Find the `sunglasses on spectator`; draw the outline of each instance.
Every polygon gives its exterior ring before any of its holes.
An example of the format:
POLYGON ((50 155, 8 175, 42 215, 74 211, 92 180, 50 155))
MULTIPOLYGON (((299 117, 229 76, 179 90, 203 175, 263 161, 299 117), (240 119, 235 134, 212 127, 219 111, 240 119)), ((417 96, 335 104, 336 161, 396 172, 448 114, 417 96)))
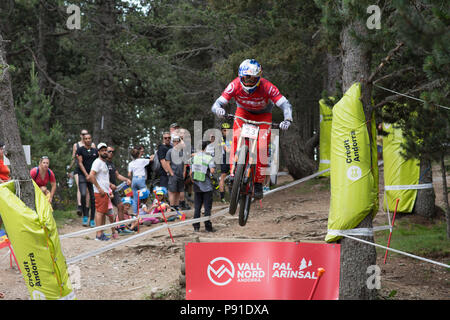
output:
POLYGON ((43 156, 41 157, 42 161, 44 159, 49 159, 49 157, 47 156, 43 156))
POLYGON ((170 139, 172 137, 163 137, 163 139, 170 139))
POLYGON ((113 153, 114 151, 115 150, 111 150, 107 151, 107 153, 113 153))

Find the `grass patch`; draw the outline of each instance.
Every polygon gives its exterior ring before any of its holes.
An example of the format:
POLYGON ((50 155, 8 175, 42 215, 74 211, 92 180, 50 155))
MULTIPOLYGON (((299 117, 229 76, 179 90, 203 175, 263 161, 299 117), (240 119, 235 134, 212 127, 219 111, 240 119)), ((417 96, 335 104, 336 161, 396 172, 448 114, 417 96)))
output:
MULTIPOLYGON (((423 257, 434 258, 438 258, 443 257, 447 258, 447 263, 450 262, 450 240, 447 239, 446 232, 446 222, 441 220, 426 225, 413 222, 411 218, 403 217, 400 221, 396 220, 391 239, 390 246, 391 248, 406 252, 423 257)), ((387 245, 389 234, 388 230, 381 232, 377 232, 375 236, 376 243, 387 247, 387 245)), ((385 249, 377 248, 379 254, 385 254, 385 249)), ((393 255, 398 254, 392 251, 388 253, 393 255)))
POLYGON ((317 177, 310 180, 304 182, 299 185, 299 187, 295 188, 295 192, 298 193, 308 193, 320 191, 330 191, 330 179, 327 177, 317 177))
MULTIPOLYGON (((79 218, 74 210, 54 210, 53 212, 53 216, 55 220, 57 227, 58 228, 62 227, 65 224, 71 219, 75 219, 79 218)), ((3 223, 0 229, 0 230, 4 230, 4 225, 3 223)))
POLYGON ((58 228, 62 227, 65 224, 71 219, 75 219, 79 218, 76 213, 76 211, 70 210, 54 210, 53 212, 53 216, 54 218, 58 228))

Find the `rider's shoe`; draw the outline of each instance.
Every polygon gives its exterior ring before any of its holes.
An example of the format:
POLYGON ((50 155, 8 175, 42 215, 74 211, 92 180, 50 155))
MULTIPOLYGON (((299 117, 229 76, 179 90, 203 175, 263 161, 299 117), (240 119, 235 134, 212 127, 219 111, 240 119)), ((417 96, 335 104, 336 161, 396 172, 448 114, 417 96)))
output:
POLYGON ((254 188, 254 199, 262 199, 263 197, 263 185, 260 183, 255 183, 254 188))
POLYGON ((230 186, 232 186, 234 180, 234 176, 230 175, 228 175, 225 179, 225 183, 230 186))

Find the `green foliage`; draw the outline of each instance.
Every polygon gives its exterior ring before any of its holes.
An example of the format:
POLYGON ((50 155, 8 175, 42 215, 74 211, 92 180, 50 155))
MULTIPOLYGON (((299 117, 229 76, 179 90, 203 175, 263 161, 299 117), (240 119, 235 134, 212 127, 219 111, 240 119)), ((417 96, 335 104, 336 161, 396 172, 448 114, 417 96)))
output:
POLYGON ((38 166, 41 156, 47 156, 50 160, 50 167, 54 172, 59 182, 64 182, 66 171, 65 167, 70 161, 71 154, 67 152, 67 148, 63 126, 58 122, 51 118, 52 106, 49 98, 41 92, 38 83, 38 79, 34 69, 34 64, 33 62, 30 77, 30 84, 26 89, 23 96, 16 104, 16 112, 23 145, 31 145, 31 153, 32 167, 38 166))
MULTIPOLYGON (((449 141, 448 132, 448 125, 450 121, 450 114, 447 109, 439 107, 439 105, 449 106, 450 78, 450 33, 448 26, 450 12, 448 2, 435 0, 422 1, 413 6, 407 1, 392 1, 392 28, 397 41, 405 42, 406 47, 401 57, 390 67, 389 71, 409 68, 410 71, 398 77, 386 80, 382 85, 393 88, 400 93, 406 93, 412 90, 417 94, 409 94, 425 100, 425 104, 408 98, 398 99, 401 103, 391 103, 380 112, 382 118, 391 123, 397 122, 403 130, 407 140, 404 146, 408 158, 420 158, 432 160, 439 160, 441 155, 446 153, 446 145, 449 141)), ((380 96, 380 91, 375 93, 380 96)))
MULTIPOLYGON (((354 34, 356 43, 366 45, 372 55, 372 71, 400 41, 406 44, 378 76, 393 74, 378 83, 402 93, 425 86, 425 90, 416 90, 413 94, 426 100, 427 104, 398 98, 399 104, 386 103, 386 108, 378 110, 377 119, 400 123, 411 138, 406 149, 411 156, 424 155, 437 158, 445 141, 449 113, 435 105, 448 105, 449 79, 449 10, 446 0, 424 0, 412 2, 403 0, 347 0, 343 1, 253 0, 162 0, 116 1, 110 12, 103 5, 113 2, 76 0, 69 2, 81 8, 81 30, 67 30, 66 25, 68 2, 60 0, 34 1, 4 1, 0 3, 0 30, 7 41, 8 63, 16 68, 12 76, 12 86, 24 142, 32 144, 33 166, 39 155, 49 155, 59 180, 65 175, 63 168, 70 163, 70 146, 79 139, 79 129, 85 128, 92 132, 99 125, 102 109, 108 103, 111 127, 109 140, 116 146, 118 167, 121 173, 129 159, 129 146, 140 143, 147 147, 148 154, 160 143, 162 132, 168 130, 169 123, 176 122, 192 132, 194 120, 202 120, 204 128, 214 126, 215 120, 209 108, 229 82, 236 77, 239 64, 246 58, 255 58, 261 62, 265 77, 276 85, 293 105, 296 134, 303 140, 308 140, 318 126, 317 103, 322 96, 324 77, 328 71, 324 60, 326 53, 340 53, 340 32, 353 21, 365 23, 368 18, 367 7, 376 3, 382 10, 381 29, 369 30, 366 35, 354 34), (33 71, 30 61, 38 63, 33 71), (429 83, 439 83, 435 88, 429 83)), ((388 93, 374 87, 374 104, 384 101, 388 93)), ((280 110, 274 107, 274 122, 283 119, 280 110)))

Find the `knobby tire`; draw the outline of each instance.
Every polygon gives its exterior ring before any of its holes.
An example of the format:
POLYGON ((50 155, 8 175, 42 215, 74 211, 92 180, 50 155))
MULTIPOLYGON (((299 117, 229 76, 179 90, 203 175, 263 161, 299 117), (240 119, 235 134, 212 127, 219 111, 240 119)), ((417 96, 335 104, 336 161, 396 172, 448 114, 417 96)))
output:
POLYGON ((241 226, 245 226, 249 216, 250 208, 252 200, 254 184, 254 165, 253 165, 247 169, 251 171, 250 176, 247 182, 248 183, 242 186, 248 190, 246 190, 246 194, 242 196, 240 201, 239 216, 239 225, 241 226))
MULTIPOLYGON (((236 164, 234 178, 230 198, 229 214, 234 215, 236 211, 240 198, 240 192, 245 169, 246 161, 244 163, 240 163, 236 164)), ((242 159, 247 159, 248 153, 248 148, 245 144, 239 152, 239 162, 242 162, 242 159)))

